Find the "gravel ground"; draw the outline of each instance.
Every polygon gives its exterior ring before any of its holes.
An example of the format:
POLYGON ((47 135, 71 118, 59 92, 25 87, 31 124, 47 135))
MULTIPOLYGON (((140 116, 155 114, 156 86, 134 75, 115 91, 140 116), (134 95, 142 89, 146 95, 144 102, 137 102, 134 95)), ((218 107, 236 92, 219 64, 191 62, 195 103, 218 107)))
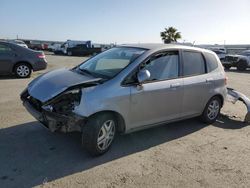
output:
MULTIPOLYGON (((16 79, 12 77, 0 77, 0 183, 1 187, 31 187, 35 186, 50 187, 176 187, 250 187, 250 128, 249 123, 244 123, 243 119, 246 112, 244 105, 239 102, 234 105, 227 102, 222 110, 222 114, 217 122, 211 125, 204 125, 196 119, 192 119, 117 137, 113 146, 107 154, 97 158, 91 158, 81 146, 80 135, 76 133, 68 134, 54 134, 47 131, 24 109, 19 98, 19 94, 32 79, 44 71, 33 73, 31 79, 16 79)), ((250 71, 242 73, 233 70, 227 73, 229 80, 229 86, 234 88, 250 97, 250 71)), ((53 69, 61 67, 72 67, 87 58, 80 57, 71 57, 47 55, 47 59, 49 63, 48 69, 53 69)))

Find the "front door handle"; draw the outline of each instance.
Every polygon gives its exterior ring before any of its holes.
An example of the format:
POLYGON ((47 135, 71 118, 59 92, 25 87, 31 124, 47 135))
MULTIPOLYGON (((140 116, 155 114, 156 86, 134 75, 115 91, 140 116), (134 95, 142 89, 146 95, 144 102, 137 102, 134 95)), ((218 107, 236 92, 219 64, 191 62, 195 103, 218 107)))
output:
POLYGON ((181 84, 179 83, 173 83, 175 84, 171 84, 170 87, 171 88, 177 88, 181 86, 181 84))

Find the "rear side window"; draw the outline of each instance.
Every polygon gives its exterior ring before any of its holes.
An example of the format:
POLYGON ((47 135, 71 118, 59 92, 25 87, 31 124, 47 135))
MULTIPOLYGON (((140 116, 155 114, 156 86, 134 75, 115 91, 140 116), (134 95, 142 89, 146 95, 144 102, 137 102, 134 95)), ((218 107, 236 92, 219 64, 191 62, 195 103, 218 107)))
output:
POLYGON ((207 64, 207 68, 208 72, 210 72, 216 69, 218 66, 217 57, 216 59, 215 55, 209 53, 205 53, 206 62, 207 64))
POLYGON ((12 51, 11 48, 10 48, 7 46, 3 44, 0 44, 0 53, 4 53, 2 54, 7 53, 12 51))
POLYGON ((183 72, 184 76, 198 75, 206 73, 205 72, 205 64, 204 59, 201 53, 200 52, 196 52, 184 51, 183 54, 183 59, 184 63, 183 68, 183 72))

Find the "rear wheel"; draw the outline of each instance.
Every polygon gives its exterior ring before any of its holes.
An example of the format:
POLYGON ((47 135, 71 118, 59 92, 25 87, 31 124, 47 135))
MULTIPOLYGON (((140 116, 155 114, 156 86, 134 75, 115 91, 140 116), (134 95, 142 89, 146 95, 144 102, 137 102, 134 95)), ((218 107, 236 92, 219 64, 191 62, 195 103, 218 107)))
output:
POLYGON ((211 98, 208 102, 205 108, 201 117, 201 120, 206 123, 213 123, 215 122, 217 118, 220 113, 220 108, 221 110, 222 103, 220 98, 216 96, 215 96, 211 98))
POLYGON ((245 71, 247 68, 247 62, 243 60, 240 60, 237 65, 237 70, 241 71, 245 71))
POLYGON ((15 66, 14 71, 15 75, 19 78, 26 78, 30 77, 32 70, 30 66, 31 65, 29 65, 26 63, 20 63, 15 66))
POLYGON ((115 137, 117 123, 115 118, 112 114, 108 113, 102 113, 104 114, 99 114, 90 118, 87 123, 83 128, 82 135, 82 141, 83 145, 86 149, 91 155, 96 156, 101 155, 108 151, 115 137))

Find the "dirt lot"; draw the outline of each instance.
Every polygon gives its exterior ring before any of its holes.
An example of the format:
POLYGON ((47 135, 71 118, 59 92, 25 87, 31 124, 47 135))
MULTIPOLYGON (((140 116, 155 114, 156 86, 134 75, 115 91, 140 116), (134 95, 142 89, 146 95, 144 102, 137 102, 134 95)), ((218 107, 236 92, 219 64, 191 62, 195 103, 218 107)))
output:
MULTIPOLYGON (((33 186, 56 187, 250 187, 250 125, 242 122, 246 109, 240 102, 235 105, 226 103, 223 109, 222 114, 217 122, 211 125, 205 125, 194 119, 171 124, 118 137, 110 151, 102 157, 92 158, 81 148, 80 134, 54 134, 47 131, 24 109, 19 98, 19 94, 32 79, 42 72, 33 74, 31 79, 17 79, 10 77, 0 77, 0 183, 1 187, 29 187, 33 186)), ((229 86, 241 91, 250 97, 250 72, 240 73, 233 70, 227 73, 229 80, 229 86)), ((71 67, 83 61, 83 57, 70 57, 47 55, 50 69, 67 66, 71 67)))

